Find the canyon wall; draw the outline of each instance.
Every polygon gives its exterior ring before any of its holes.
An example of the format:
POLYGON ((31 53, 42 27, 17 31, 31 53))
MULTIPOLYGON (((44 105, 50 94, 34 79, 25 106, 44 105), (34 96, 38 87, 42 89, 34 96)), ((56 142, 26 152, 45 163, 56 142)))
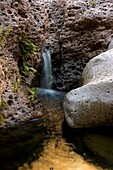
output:
MULTIPOLYGON (((40 0, 41 1, 29 0, 0 0, 0 12, 1 10, 0 17, 0 56, 4 63, 4 67, 0 61, 0 67, 2 72, 0 72, 0 79, 1 77, 0 88, 2 89, 0 92, 1 103, 0 108, 0 113, 1 127, 6 126, 11 126, 16 123, 21 122, 35 118, 39 117, 42 113, 41 105, 37 98, 36 102, 32 106, 31 104, 32 90, 30 86, 32 80, 35 75, 32 70, 38 67, 41 60, 41 55, 44 44, 45 43, 46 35, 49 29, 49 20, 47 11, 45 8, 44 1, 40 0), (26 45, 26 47, 35 47, 36 49, 34 53, 30 53, 28 57, 23 55, 20 46, 22 46, 23 41, 23 46, 26 45), (20 73, 20 68, 24 70, 24 74, 22 76, 20 73), (4 70, 4 82, 2 79, 3 72, 4 70), (29 43, 28 46, 25 44, 29 43), (25 62, 22 61, 25 60, 25 62)), ((30 49, 27 49, 27 54, 30 49)))
POLYGON ((55 88, 59 90, 63 90, 68 91, 75 88, 79 86, 80 78, 81 80, 81 74, 87 62, 92 58, 104 51, 106 51, 113 32, 113 7, 112 0, 107 1, 105 0, 96 1, 92 0, 75 0, 77 1, 69 0, 64 0, 60 1, 56 0, 49 3, 49 15, 51 19, 51 25, 50 30, 46 44, 52 49, 52 53, 53 69, 55 80, 55 88))
POLYGON ((43 114, 43 110, 40 101, 36 100, 32 106, 30 102, 31 94, 32 92, 28 89, 34 86, 39 86, 43 63, 41 55, 44 47, 49 47, 51 52, 53 73, 54 79, 53 88, 59 90, 68 91, 77 87, 80 85, 82 71, 89 60, 102 52, 107 50, 113 31, 113 5, 112 0, 100 0, 99 2, 96 0, 75 0, 77 1, 69 0, 38 0, 40 1, 32 0, 1 0, 0 3, 0 55, 1 59, 0 66, 1 70, 0 75, 0 89, 1 87, 0 96, 1 101, 0 112, 0 119, 4 118, 3 126, 9 126, 16 123, 38 117, 43 114), (26 60, 22 55, 22 44, 26 39, 30 44, 33 49, 35 44, 36 50, 31 53, 26 60), (20 74, 22 67, 24 69, 24 73, 20 74), (24 59, 27 64, 26 65, 23 61, 24 59))

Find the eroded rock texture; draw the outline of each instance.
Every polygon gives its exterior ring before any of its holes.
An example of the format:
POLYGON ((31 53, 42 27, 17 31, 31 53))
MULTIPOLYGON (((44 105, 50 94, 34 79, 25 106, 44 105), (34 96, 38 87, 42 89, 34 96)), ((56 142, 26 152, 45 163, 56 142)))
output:
POLYGON ((23 0, 1 0, 0 3, 0 12, 1 10, 0 18, 1 30, 0 38, 4 41, 0 41, 0 45, 2 52, 0 52, 1 57, 4 61, 5 75, 5 80, 6 86, 4 90, 2 89, 0 92, 3 101, 8 104, 8 108, 7 108, 3 106, 1 115, 2 114, 4 116, 5 122, 4 122, 6 126, 9 126, 19 122, 21 122, 40 116, 42 113, 41 106, 38 100, 36 102, 33 106, 30 106, 30 102, 29 95, 31 94, 28 94, 27 88, 30 84, 33 77, 33 75, 29 76, 29 78, 25 77, 26 81, 29 84, 22 85, 21 82, 21 77, 19 71, 18 64, 19 66, 19 60, 21 56, 22 55, 20 50, 19 45, 22 39, 26 37, 32 42, 36 45, 36 54, 31 54, 30 58, 31 62, 31 67, 33 67, 37 69, 40 59, 42 50, 45 40, 46 35, 48 31, 49 26, 48 21, 48 16, 47 11, 45 8, 43 1, 39 1, 31 0, 33 1, 23 0), (7 37, 5 33, 9 28, 9 31, 7 37), (6 37, 2 38, 4 36, 6 36, 6 37))
POLYGON ((113 125, 113 49, 99 55, 91 60, 89 62, 86 66, 83 72, 83 86, 69 92, 66 96, 64 102, 64 108, 66 119, 70 126, 74 128, 83 128, 99 126, 108 126, 113 125))
POLYGON ((5 76, 3 66, 4 68, 4 61, 0 59, 0 103, 1 101, 1 96, 4 90, 6 84, 5 81, 5 76))
POLYGON ((52 51, 53 68, 55 79, 55 85, 58 90, 65 90, 67 91, 72 89, 78 87, 81 76, 82 71, 86 64, 89 60, 107 49, 107 46, 113 32, 113 5, 112 0, 102 0, 98 1, 88 0, 64 0, 60 1, 56 0, 57 1, 51 1, 48 6, 49 14, 51 20, 51 24, 50 31, 46 44, 51 47, 52 51))
MULTIPOLYGON (((82 71, 88 61, 95 56, 106 50, 109 41, 113 32, 113 5, 112 0, 102 0, 98 1, 88 0, 75 0, 37 0, 1 0, 0 3, 0 34, 1 32, 1 23, 4 30, 9 29, 9 33, 5 39, 5 41, 0 42, 0 46, 3 46, 0 49, 0 57, 4 60, 4 64, 5 82, 6 86, 3 92, 2 97, 7 103, 8 101, 9 108, 5 110, 6 116, 7 114, 5 121, 6 125, 9 125, 16 121, 22 121, 30 119, 34 115, 40 115, 40 104, 37 103, 34 107, 29 107, 29 102, 28 95, 26 91, 26 85, 19 84, 19 80, 21 83, 21 78, 18 66, 21 64, 19 60, 21 56, 21 52, 19 46, 19 44, 24 37, 26 37, 32 41, 37 47, 36 54, 31 54, 30 59, 30 63, 32 67, 38 70, 37 75, 37 81, 38 82, 34 81, 35 86, 39 85, 41 75, 41 71, 42 65, 40 66, 42 49, 46 46, 50 47, 52 55, 52 59, 53 71, 55 81, 52 87, 58 90, 68 91, 74 88, 78 87, 81 76, 82 71), (36 105, 36 109, 34 109, 36 105)), ((33 76, 29 74, 29 77, 24 77, 30 87, 33 76)), ((1 39, 1 33, 0 36, 1 39)))

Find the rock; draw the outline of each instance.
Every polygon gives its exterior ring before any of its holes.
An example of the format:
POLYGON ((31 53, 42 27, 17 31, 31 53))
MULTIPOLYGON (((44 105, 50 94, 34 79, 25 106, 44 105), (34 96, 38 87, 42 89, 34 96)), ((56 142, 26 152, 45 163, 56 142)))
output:
POLYGON ((105 52, 92 59, 86 66, 83 72, 83 86, 80 87, 69 92, 66 96, 64 102, 64 110, 66 119, 69 125, 74 128, 82 128, 100 126, 112 126, 113 124, 113 49, 110 50, 105 52))
POLYGON ((3 70, 4 62, 1 58, 0 60, 0 103, 1 101, 1 96, 3 92, 6 85, 5 79, 4 68, 3 70))
POLYGON ((109 40, 113 32, 113 10, 112 6, 113 4, 112 0, 107 1, 103 0, 98 1, 88 0, 75 0, 77 1, 71 0, 52 0, 47 3, 45 0, 45 5, 49 11, 50 21, 50 31, 47 39, 46 40, 47 45, 52 48, 52 55, 53 73, 56 81, 55 81, 57 89, 60 90, 59 83, 65 85, 65 89, 64 90, 68 91, 79 86, 79 79, 78 75, 81 76, 78 71, 82 72, 88 61, 102 52, 106 51, 109 40), (71 77, 72 73, 75 76, 71 77), (59 71, 59 76, 57 75, 59 71), (63 66, 66 65, 66 67, 63 66))
POLYGON ((108 45, 108 50, 112 49, 113 47, 113 36, 112 34, 111 39, 108 45))
MULTIPOLYGON (((35 114, 35 118, 40 116, 40 112, 42 112, 42 108, 40 104, 35 104, 35 100, 34 103, 35 106, 32 107, 30 106, 29 95, 27 91, 27 83, 25 86, 22 82, 21 77, 18 66, 19 66, 19 61, 21 57, 20 45, 22 38, 23 40, 26 36, 32 43, 34 43, 36 47, 36 54, 31 54, 31 57, 32 67, 36 69, 39 67, 39 59, 40 61, 42 51, 45 41, 49 26, 48 21, 49 23, 48 15, 47 11, 46 11, 44 2, 42 2, 42 0, 37 1, 19 0, 16 1, 10 0, 11 1, 4 0, 0 1, 0 12, 1 10, 0 20, 0 56, 0 100, 2 99, 7 102, 9 106, 8 109, 3 109, 2 114, 4 117, 4 125, 0 124, 0 128, 1 126, 5 126, 7 127, 14 124, 15 123, 20 123, 20 122, 29 120, 34 118, 34 114, 35 114), (23 107, 26 111, 26 117, 24 112, 23 111, 23 107), (4 66, 1 62, 2 58, 4 62, 4 66), (15 117, 10 118, 9 115, 13 115, 15 117), (10 96, 12 96, 12 98, 10 101, 10 96), (19 79, 20 85, 18 82, 19 79), (4 70, 4 75, 3 73, 4 70)), ((30 74, 28 81, 27 81, 30 85, 32 83, 33 75, 32 76, 30 74)), ((38 102, 38 98, 36 102, 37 103, 38 102)), ((27 80, 27 76, 26 79, 27 80)))
MULTIPOLYGON (((0 22, 2 25, 0 28, 0 31, 9 30, 7 37, 5 40, 5 46, 3 41, 2 43, 4 50, 2 51, 0 46, 0 56, 5 62, 5 72, 6 84, 5 88, 2 92, 3 92, 2 97, 4 100, 9 101, 9 96, 12 95, 13 97, 13 104, 5 111, 8 115, 11 114, 17 114, 18 109, 22 112, 21 106, 25 107, 27 111, 26 114, 33 113, 33 108, 29 108, 28 103, 28 95, 26 95, 23 86, 19 89, 18 96, 14 91, 14 84, 17 84, 16 80, 19 78, 20 80, 20 75, 18 67, 18 61, 21 54, 19 47, 20 42, 25 36, 29 39, 36 45, 37 49, 36 54, 32 54, 31 56, 33 60, 31 60, 32 67, 37 70, 37 77, 36 75, 37 84, 35 80, 35 86, 39 85, 39 80, 40 82, 42 68, 41 55, 44 46, 49 46, 52 50, 52 56, 53 72, 55 79, 55 85, 54 85, 57 90, 61 90, 68 91, 74 88, 78 87, 82 72, 87 62, 92 58, 101 52, 106 51, 109 40, 113 32, 113 17, 112 0, 107 1, 101 0, 95 4, 91 1, 87 0, 82 1, 80 0, 75 1, 71 0, 40 0, 36 1, 32 0, 19 0, 15 1, 11 0, 2 0, 0 3, 0 12, 1 10, 0 22), (4 30, 1 30, 2 26, 4 30), (18 97, 18 101, 16 100, 18 97)), ((27 83, 31 86, 33 76, 29 76, 29 80, 26 76, 27 83)), ((39 113, 38 109, 35 109, 37 116, 39 113)), ((1 87, 3 86, 1 83, 1 87)))
POLYGON ((99 134, 87 134, 84 138, 84 143, 90 151, 94 151, 92 152, 96 154, 96 155, 102 157, 100 158, 104 158, 104 161, 109 163, 109 164, 113 165, 113 149, 112 145, 113 141, 113 137, 111 136, 104 135, 106 136, 99 134))

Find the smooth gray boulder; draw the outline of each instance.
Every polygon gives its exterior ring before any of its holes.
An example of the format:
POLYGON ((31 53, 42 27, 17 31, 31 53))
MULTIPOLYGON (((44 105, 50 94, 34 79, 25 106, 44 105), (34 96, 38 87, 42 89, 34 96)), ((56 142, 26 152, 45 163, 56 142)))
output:
POLYGON ((113 124, 113 49, 110 50, 103 53, 102 53, 96 57, 89 61, 89 62, 86 66, 83 72, 83 84, 84 85, 79 88, 73 90, 66 94, 63 105, 64 109, 65 117, 67 121, 68 124, 73 128, 82 128, 100 126, 112 126, 113 124))

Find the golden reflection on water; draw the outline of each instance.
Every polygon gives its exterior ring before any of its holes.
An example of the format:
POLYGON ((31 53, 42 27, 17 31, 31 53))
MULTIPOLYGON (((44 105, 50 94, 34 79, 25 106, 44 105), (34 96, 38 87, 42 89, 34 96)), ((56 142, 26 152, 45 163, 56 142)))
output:
POLYGON ((26 163, 21 167, 18 168, 18 170, 102 170, 102 168, 98 166, 97 166, 90 162, 90 163, 83 159, 83 157, 73 151, 72 147, 61 137, 62 135, 62 124, 64 119, 64 115, 61 108, 59 111, 57 107, 57 111, 53 110, 49 110, 49 108, 45 108, 45 114, 44 119, 42 123, 42 127, 46 127, 48 131, 49 136, 51 136, 49 140, 44 143, 44 149, 42 153, 40 154, 38 159, 34 161, 29 165, 26 163))
POLYGON ((18 170, 102 170, 102 168, 98 166, 93 165, 93 164, 86 161, 79 155, 72 150, 71 146, 70 146, 66 143, 64 139, 60 138, 59 139, 55 138, 57 139, 50 139, 50 141, 45 145, 44 149, 39 158, 39 159, 36 160, 29 165, 26 163, 22 166, 24 167, 19 167, 18 170))

